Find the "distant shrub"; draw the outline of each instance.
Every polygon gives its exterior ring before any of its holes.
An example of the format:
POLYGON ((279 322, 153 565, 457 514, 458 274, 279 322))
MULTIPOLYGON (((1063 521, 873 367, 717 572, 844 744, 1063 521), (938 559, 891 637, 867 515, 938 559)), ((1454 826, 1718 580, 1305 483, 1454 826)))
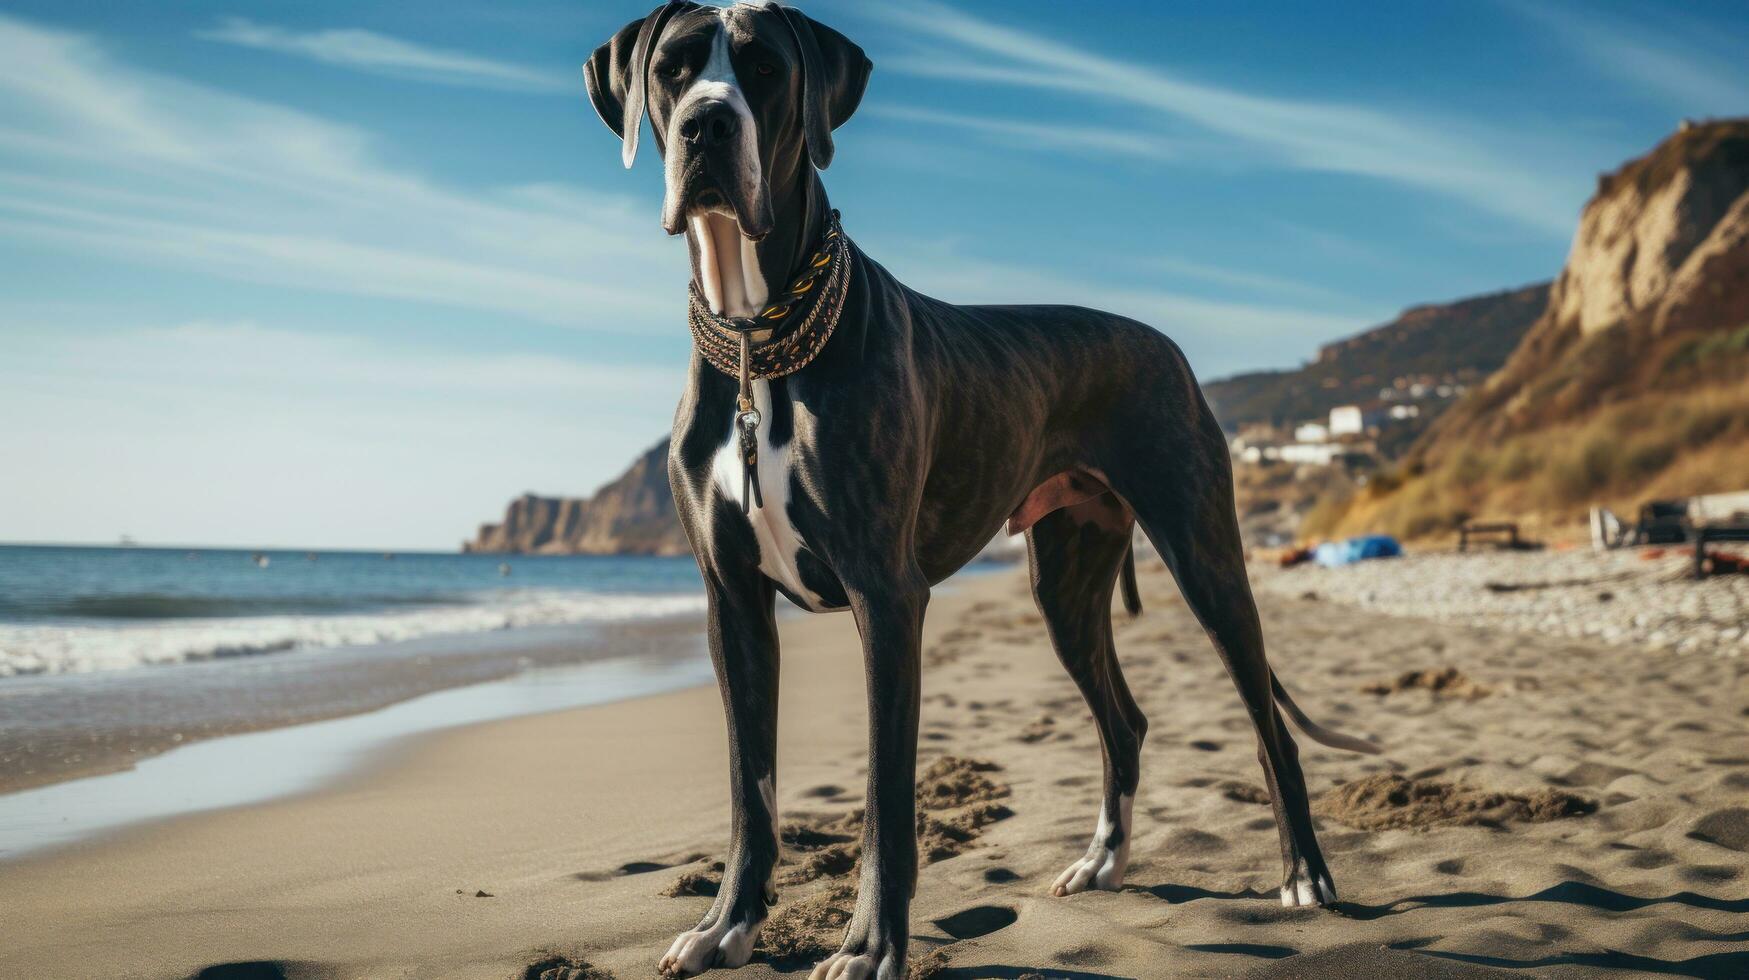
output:
POLYGON ((1683 442, 1690 446, 1699 446, 1712 441, 1742 422, 1743 406, 1724 404, 1704 404, 1694 406, 1681 421, 1679 429, 1683 442))
POLYGON ((1301 524, 1301 537, 1328 537, 1340 527, 1352 504, 1352 498, 1349 494, 1341 492, 1332 492, 1323 496, 1306 512, 1301 524))
POLYGON ((1555 461, 1552 470, 1563 504, 1590 500, 1610 484, 1617 455, 1620 450, 1620 443, 1610 435, 1599 433, 1585 438, 1577 447, 1555 461))
POLYGON ((1369 496, 1375 499, 1379 499, 1390 495, 1400 488, 1406 480, 1402 471, 1394 468, 1380 471, 1372 476, 1367 486, 1369 496))
POLYGON ((1662 438, 1655 437, 1650 440, 1632 444, 1620 455, 1614 468, 1618 480, 1632 485, 1648 481, 1663 471, 1676 457, 1677 449, 1662 438))
POLYGON ((1453 480, 1460 486, 1471 487, 1487 479, 1492 468, 1489 457, 1484 452, 1466 448, 1451 463, 1449 469, 1453 480))
POLYGON ((1497 481, 1508 482, 1519 482, 1531 476, 1542 461, 1539 455, 1522 439, 1514 439, 1494 458, 1493 475, 1497 481))

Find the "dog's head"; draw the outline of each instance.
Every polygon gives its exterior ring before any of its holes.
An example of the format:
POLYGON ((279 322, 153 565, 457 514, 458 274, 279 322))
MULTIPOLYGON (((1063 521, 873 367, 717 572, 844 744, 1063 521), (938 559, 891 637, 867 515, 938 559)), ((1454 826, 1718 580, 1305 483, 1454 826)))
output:
POLYGON ((670 235, 684 232, 688 216, 706 211, 733 215, 744 237, 759 241, 773 228, 773 187, 788 188, 810 167, 824 169, 833 157, 832 130, 848 119, 859 103, 872 65, 858 46, 797 10, 773 2, 741 3, 724 8, 671 0, 642 19, 631 22, 593 53, 585 68, 588 91, 600 118, 623 140, 622 159, 628 168, 635 158, 642 118, 647 113, 667 177, 661 224, 670 235))

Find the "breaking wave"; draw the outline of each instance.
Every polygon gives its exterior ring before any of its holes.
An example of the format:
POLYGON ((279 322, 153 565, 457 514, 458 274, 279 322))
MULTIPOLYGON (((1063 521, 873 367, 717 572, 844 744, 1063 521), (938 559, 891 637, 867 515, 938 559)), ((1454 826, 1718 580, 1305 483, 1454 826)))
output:
POLYGON ((0 624, 0 676, 98 671, 307 649, 367 646, 449 634, 469 634, 524 627, 622 621, 699 613, 706 607, 702 594, 608 594, 553 590, 516 590, 471 597, 460 595, 335 600, 332 607, 315 606, 307 596, 296 600, 180 597, 147 593, 71 599, 79 608, 34 611, 99 619, 127 619, 128 625, 0 624), (371 612, 349 612, 364 603, 373 608, 371 612))

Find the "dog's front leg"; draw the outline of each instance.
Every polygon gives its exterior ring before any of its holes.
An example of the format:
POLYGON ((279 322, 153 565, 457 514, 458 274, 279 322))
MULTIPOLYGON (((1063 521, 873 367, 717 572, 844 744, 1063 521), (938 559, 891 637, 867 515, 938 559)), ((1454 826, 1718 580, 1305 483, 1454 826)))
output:
POLYGON ((773 878, 779 855, 774 784, 778 698, 778 645, 774 618, 774 590, 769 580, 750 567, 731 575, 720 569, 705 569, 708 640, 724 703, 728 728, 731 798, 731 839, 717 900, 695 929, 681 934, 658 963, 659 972, 668 977, 686 977, 717 966, 738 967, 748 962, 768 907, 776 900, 773 878))
POLYGON ((920 697, 920 657, 921 629, 929 593, 927 583, 919 575, 889 578, 881 587, 849 591, 850 604, 862 638, 865 659, 869 724, 869 765, 858 901, 839 952, 816 966, 809 980, 899 980, 906 975, 905 957, 908 940, 908 911, 916 880, 915 776, 920 697))

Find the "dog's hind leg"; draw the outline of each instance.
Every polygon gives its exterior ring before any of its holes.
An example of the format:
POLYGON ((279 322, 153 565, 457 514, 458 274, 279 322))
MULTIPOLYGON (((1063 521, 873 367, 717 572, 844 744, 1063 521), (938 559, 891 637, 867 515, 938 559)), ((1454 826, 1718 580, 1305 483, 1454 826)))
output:
POLYGON ((1111 609, 1114 584, 1128 553, 1132 523, 1129 515, 1108 496, 1105 501, 1093 501, 1049 513, 1027 531, 1033 593, 1057 653, 1093 713, 1100 737, 1104 764, 1103 796, 1094 836, 1085 855, 1068 866, 1051 885, 1052 895, 1063 896, 1091 889, 1117 890, 1123 882, 1130 850, 1132 806, 1139 778, 1139 750, 1148 725, 1122 675, 1112 638, 1111 609))
POLYGON ((1231 464, 1224 436, 1200 396, 1193 396, 1191 416, 1126 429, 1158 434, 1169 421, 1182 434, 1171 448, 1137 445, 1118 456, 1108 473, 1111 484, 1131 506, 1144 530, 1172 570, 1186 602, 1212 640, 1238 690, 1257 735, 1259 756, 1278 825, 1285 870, 1280 899, 1285 906, 1335 905, 1335 888, 1315 835, 1306 787, 1294 743, 1276 706, 1273 676, 1266 657, 1260 620, 1249 585, 1235 510, 1231 464))

